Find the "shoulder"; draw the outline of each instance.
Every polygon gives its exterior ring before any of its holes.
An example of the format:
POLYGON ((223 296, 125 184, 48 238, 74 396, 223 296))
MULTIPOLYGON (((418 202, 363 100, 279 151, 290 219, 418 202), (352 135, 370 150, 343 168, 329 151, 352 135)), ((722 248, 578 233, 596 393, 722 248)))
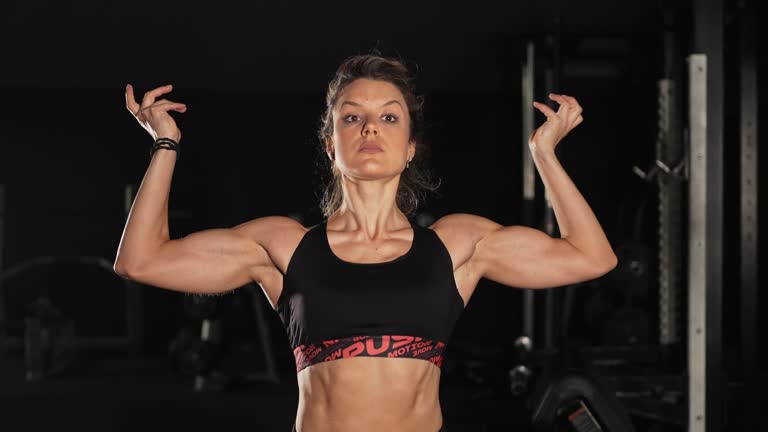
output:
POLYGON ((232 228, 232 230, 249 237, 261 245, 266 246, 271 243, 278 242, 287 238, 291 238, 297 235, 302 235, 312 228, 308 228, 296 220, 285 216, 265 216, 247 221, 232 228))
POLYGON ((503 228, 503 226, 494 221, 484 217, 467 213, 453 213, 441 217, 432 224, 429 228, 435 232, 445 245, 449 252, 454 263, 454 269, 459 267, 471 259, 478 243, 490 233, 503 228))
POLYGON ((501 228, 503 226, 492 220, 478 215, 466 213, 453 213, 440 217, 429 227, 437 232, 452 232, 461 235, 470 236, 477 235, 501 228))
POLYGON ((296 220, 286 216, 265 216, 245 222, 232 228, 232 230, 248 238, 258 244, 265 254, 269 256, 273 264, 282 271, 285 271, 290 258, 303 237, 312 227, 306 227, 296 220))

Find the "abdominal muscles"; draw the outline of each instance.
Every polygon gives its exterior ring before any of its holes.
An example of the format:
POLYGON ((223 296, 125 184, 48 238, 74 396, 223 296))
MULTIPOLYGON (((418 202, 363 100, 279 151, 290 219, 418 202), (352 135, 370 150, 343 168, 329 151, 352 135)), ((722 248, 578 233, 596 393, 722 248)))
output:
POLYGON ((355 357, 315 364, 302 370, 297 376, 300 396, 296 422, 308 430, 317 431, 332 430, 384 430, 388 427, 428 430, 433 427, 437 430, 441 422, 439 399, 440 369, 429 361, 409 358, 355 357))

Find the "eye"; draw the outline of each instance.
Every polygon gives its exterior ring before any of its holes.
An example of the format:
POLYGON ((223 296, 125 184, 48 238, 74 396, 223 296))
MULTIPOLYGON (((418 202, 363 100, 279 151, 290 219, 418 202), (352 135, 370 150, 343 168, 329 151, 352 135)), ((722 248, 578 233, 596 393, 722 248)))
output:
MULTIPOLYGON (((387 122, 394 123, 398 121, 399 117, 398 116, 394 114, 389 113, 387 114, 382 115, 382 118, 387 122)), ((358 116, 354 114, 350 114, 345 116, 341 119, 346 123, 350 123, 355 122, 359 120, 359 116, 358 116)))

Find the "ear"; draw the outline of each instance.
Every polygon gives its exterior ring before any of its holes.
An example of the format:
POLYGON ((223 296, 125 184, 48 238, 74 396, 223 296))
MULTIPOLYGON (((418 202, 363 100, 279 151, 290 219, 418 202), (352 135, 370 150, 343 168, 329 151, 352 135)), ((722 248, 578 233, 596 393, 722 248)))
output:
POLYGON ((410 140, 409 143, 409 147, 411 147, 410 152, 409 160, 411 160, 415 157, 416 149, 416 143, 414 140, 410 140))
POLYGON ((335 160, 334 159, 332 141, 331 143, 330 137, 326 137, 324 138, 325 144, 325 149, 326 153, 331 161, 335 160))

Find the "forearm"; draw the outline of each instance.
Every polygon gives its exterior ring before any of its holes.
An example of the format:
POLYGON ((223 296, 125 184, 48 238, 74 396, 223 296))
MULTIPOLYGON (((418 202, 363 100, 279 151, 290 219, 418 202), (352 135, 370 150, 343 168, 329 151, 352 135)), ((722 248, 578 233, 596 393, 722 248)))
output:
POLYGON ((146 259, 151 251, 155 250, 163 243, 169 239, 168 210, 168 204, 171 182, 176 159, 176 151, 160 149, 156 151, 151 161, 137 193, 133 204, 128 216, 116 257, 114 267, 116 271, 122 272, 140 265, 140 260, 146 259))
POLYGON ((592 257, 598 262, 615 263, 616 256, 604 232, 592 210, 582 195, 568 175, 553 152, 533 151, 532 155, 535 164, 546 189, 556 217, 561 237, 588 256, 592 257))

